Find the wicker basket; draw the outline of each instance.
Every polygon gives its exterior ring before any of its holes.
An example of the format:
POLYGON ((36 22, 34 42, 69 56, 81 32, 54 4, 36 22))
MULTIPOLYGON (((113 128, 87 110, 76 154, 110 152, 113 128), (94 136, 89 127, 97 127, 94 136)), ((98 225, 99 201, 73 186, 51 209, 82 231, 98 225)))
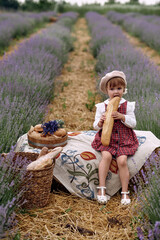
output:
MULTIPOLYGON (((51 190, 52 181, 53 177, 53 173, 54 163, 52 165, 42 170, 30 171, 26 171, 25 178, 24 176, 24 181, 22 182, 21 187, 23 190, 22 200, 25 203, 21 206, 24 208, 37 208, 46 206, 49 202, 49 197, 51 190)), ((25 157, 29 161, 35 161, 39 155, 35 153, 23 152, 16 152, 13 161, 17 158, 15 157, 21 157, 22 161, 25 157)))

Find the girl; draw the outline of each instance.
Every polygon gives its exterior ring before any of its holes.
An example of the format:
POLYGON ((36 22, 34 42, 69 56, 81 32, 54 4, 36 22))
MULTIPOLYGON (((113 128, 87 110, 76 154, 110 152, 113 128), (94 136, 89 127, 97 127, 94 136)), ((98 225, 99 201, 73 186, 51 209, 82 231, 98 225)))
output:
POLYGON ((136 136, 132 128, 136 127, 136 120, 134 112, 135 106, 135 102, 128 102, 122 97, 126 92, 127 83, 125 73, 116 70, 106 74, 101 80, 100 83, 100 90, 109 96, 110 98, 101 103, 96 104, 97 109, 96 110, 95 120, 93 125, 96 130, 99 130, 95 136, 95 138, 92 143, 92 147, 96 150, 102 152, 102 158, 99 164, 99 184, 97 198, 98 202, 103 204, 107 202, 107 195, 104 194, 106 189, 105 185, 106 179, 113 156, 117 161, 119 172, 120 179, 122 187, 122 195, 121 204, 130 204, 130 199, 128 195, 129 172, 127 162, 127 156, 134 155, 137 149, 139 144, 136 136), (102 129, 105 118, 105 112, 107 108, 107 105, 111 99, 117 96, 121 98, 119 106, 118 111, 111 113, 114 120, 114 123, 110 142, 109 146, 103 146, 101 142, 101 137, 102 129))

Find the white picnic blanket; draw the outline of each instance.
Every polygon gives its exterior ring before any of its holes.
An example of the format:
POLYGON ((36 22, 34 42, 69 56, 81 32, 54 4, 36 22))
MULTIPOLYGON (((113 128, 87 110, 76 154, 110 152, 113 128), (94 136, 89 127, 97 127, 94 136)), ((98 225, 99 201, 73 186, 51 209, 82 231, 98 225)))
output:
MULTIPOLYGON (((97 194, 96 188, 98 184, 98 165, 101 158, 101 153, 94 150, 91 146, 91 142, 92 142, 97 131, 82 131, 78 132, 68 132, 68 142, 61 153, 56 159, 56 163, 54 169, 53 174, 66 188, 69 192, 75 194, 80 197, 90 198, 92 199, 96 198, 97 194)), ((156 148, 160 146, 160 141, 152 132, 148 131, 139 131, 135 131, 139 142, 139 147, 134 156, 128 157, 128 166, 131 179, 139 171, 144 164, 147 159, 156 148)), ((107 193, 108 195, 113 196, 121 187, 116 160, 113 158, 110 168, 106 181, 107 193)), ((27 134, 25 134, 18 139, 16 149, 15 151, 20 152, 33 152, 38 153, 42 150, 30 147, 28 144, 27 134)))

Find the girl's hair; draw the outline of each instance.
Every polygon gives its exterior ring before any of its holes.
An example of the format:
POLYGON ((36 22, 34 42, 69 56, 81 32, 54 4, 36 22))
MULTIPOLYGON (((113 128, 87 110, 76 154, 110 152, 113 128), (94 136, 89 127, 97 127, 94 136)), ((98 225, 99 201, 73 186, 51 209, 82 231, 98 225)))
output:
POLYGON ((118 77, 113 77, 115 78, 111 78, 108 82, 106 87, 109 88, 113 88, 117 86, 121 86, 124 87, 124 92, 125 90, 125 86, 126 88, 124 80, 122 78, 118 77))

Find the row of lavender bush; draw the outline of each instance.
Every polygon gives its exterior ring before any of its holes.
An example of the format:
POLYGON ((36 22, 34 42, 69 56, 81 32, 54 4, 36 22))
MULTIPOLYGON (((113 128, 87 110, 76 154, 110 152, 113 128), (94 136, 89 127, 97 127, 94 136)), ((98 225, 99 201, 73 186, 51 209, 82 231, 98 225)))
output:
POLYGON ((147 16, 136 13, 126 13, 124 14, 112 11, 111 11, 107 13, 107 18, 111 20, 114 23, 119 24, 128 32, 132 35, 137 37, 142 41, 152 48, 153 48, 158 52, 160 53, 160 28, 159 26, 160 22, 160 18, 159 16, 151 15, 147 15, 147 16))
MULTIPOLYGON (((1 119, 0 126, 1 138, 0 140, 1 152, 5 151, 9 151, 10 147, 15 144, 18 137, 22 134, 27 131, 30 126, 35 124, 39 121, 42 121, 42 116, 44 113, 44 107, 48 102, 53 92, 53 85, 55 77, 59 74, 63 65, 66 60, 67 54, 72 48, 72 39, 70 35, 70 28, 65 26, 65 20, 60 19, 59 21, 29 40, 21 44, 14 54, 7 57, 7 58, 0 62, 0 76, 1 82, 0 97, 1 119)), ((72 25, 76 18, 76 14, 71 14, 75 17, 72 18, 72 25)), ((67 23, 68 25, 68 17, 65 17, 67 23)))
POLYGON ((20 12, 14 13, 1 13, 0 16, 0 53, 2 53, 4 52, 4 48, 8 47, 13 39, 15 38, 19 38, 20 36, 24 36, 31 32, 36 27, 42 24, 42 23, 49 22, 50 17, 55 16, 56 16, 56 13, 52 11, 52 12, 31 13, 20 12))
MULTIPOLYGON (((134 49, 122 32, 121 28, 112 24, 111 22, 104 17, 94 12, 88 12, 86 16, 91 34, 92 38, 91 43, 91 48, 95 57, 97 58, 96 70, 98 73, 100 78, 106 73, 115 69, 123 71, 127 75, 128 89, 128 93, 125 97, 131 101, 136 101, 137 129, 151 131, 160 138, 160 130, 159 113, 160 107, 159 102, 160 96, 159 89, 160 78, 158 69, 147 59, 134 49)), ((150 169, 150 171, 142 172, 145 180, 145 187, 138 175, 135 179, 138 189, 135 188, 136 192, 138 195, 140 209, 141 215, 138 219, 139 223, 144 224, 142 220, 145 215, 145 228, 138 227, 137 231, 139 239, 158 239, 159 229, 160 221, 159 223, 160 210, 159 206, 160 192, 158 187, 159 185, 159 180, 160 168, 159 164, 155 164, 160 161, 159 157, 160 153, 151 155, 149 162, 146 162, 146 168, 150 169), (152 164, 149 164, 151 160, 152 164)), ((102 99, 106 99, 106 95, 102 95, 102 99)))
MULTIPOLYGON (((0 94, 0 132, 1 136, 0 140, 1 152, 8 152, 16 142, 19 136, 27 132, 30 128, 30 126, 42 122, 45 114, 45 109, 54 93, 54 82, 56 77, 60 72, 65 61, 66 61, 68 52, 72 49, 73 40, 71 36, 71 27, 77 18, 77 13, 69 13, 68 16, 62 14, 58 21, 40 34, 21 44, 15 52, 6 59, 0 62, 0 81, 1 85, 0 94)), ((10 221, 13 212, 19 198, 19 195, 17 195, 16 186, 18 187, 17 181, 15 179, 15 174, 11 174, 11 170, 9 166, 12 168, 12 154, 10 153, 6 163, 0 154, 0 235, 4 235, 10 221)), ((17 161, 17 166, 20 167, 20 161, 17 161)), ((19 176, 19 180, 21 180, 22 176, 19 176)))
POLYGON ((144 165, 142 170, 132 179, 132 183, 134 183, 134 189, 138 200, 138 204, 135 209, 136 209, 138 213, 138 217, 139 218, 135 217, 134 221, 136 220, 139 226, 137 228, 138 238, 141 240, 146 240, 144 239, 153 240, 159 240, 160 238, 160 190, 159 186, 160 182, 160 163, 159 165, 160 157, 160 148, 157 148, 151 155, 147 160, 144 165))
POLYGON ((151 131, 158 137, 160 137, 160 130, 159 113, 160 107, 159 103, 160 95, 159 91, 160 83, 160 77, 158 68, 152 64, 149 60, 137 51, 134 48, 128 41, 124 35, 120 27, 114 25, 108 20, 103 16, 99 15, 95 13, 87 13, 87 18, 89 26, 92 36, 91 46, 94 56, 97 57, 96 71, 98 72, 100 77, 104 75, 105 73, 114 69, 118 69, 124 71, 127 77, 128 85, 128 92, 127 96, 128 100, 136 101, 137 129, 142 130, 146 130, 151 131))

